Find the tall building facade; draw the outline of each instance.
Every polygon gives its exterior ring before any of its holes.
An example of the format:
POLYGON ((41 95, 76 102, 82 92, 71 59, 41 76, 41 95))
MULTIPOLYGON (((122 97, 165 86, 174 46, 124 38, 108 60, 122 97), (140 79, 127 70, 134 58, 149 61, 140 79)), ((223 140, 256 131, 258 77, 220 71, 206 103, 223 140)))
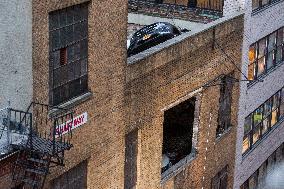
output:
MULTIPOLYGON (((265 185, 271 184, 265 181, 265 177, 271 173, 275 165, 283 161, 283 157, 282 144, 284 140, 284 127, 283 122, 284 114, 283 110, 284 102, 283 90, 284 84, 283 48, 284 38, 283 32, 284 20, 284 3, 281 1, 245 1, 245 23, 243 48, 242 71, 244 73, 243 80, 251 80, 248 82, 241 82, 240 87, 239 119, 238 138, 236 152, 236 160, 235 189, 244 188, 274 188, 265 185)), ((282 185, 276 188, 284 188, 283 182, 282 185)))
POLYGON ((0 109, 7 107, 10 100, 11 106, 18 108, 26 108, 32 99, 32 11, 31 0, 24 1, 18 0, 4 0, 0 2, 0 9, 1 13, 0 18, 0 55, 1 59, 0 70, 0 84, 1 88, 0 93, 0 109))

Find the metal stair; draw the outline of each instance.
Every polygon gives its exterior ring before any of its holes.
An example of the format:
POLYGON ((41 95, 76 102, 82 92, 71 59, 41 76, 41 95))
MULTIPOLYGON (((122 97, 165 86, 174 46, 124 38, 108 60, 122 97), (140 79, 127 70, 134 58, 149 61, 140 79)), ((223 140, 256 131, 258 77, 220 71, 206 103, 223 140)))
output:
POLYGON ((27 139, 12 145, 13 149, 19 150, 18 157, 13 169, 13 180, 15 186, 21 185, 26 189, 43 189, 47 175, 51 166, 64 166, 64 154, 66 150, 70 150, 72 146, 70 139, 72 138, 71 129, 73 122, 73 112, 64 109, 60 109, 59 114, 52 116, 50 114, 50 110, 56 108, 39 103, 35 103, 33 102, 26 112, 10 109, 10 122, 16 123, 22 126, 27 139), (69 132, 64 134, 60 133, 58 128, 63 125, 68 126, 69 132))

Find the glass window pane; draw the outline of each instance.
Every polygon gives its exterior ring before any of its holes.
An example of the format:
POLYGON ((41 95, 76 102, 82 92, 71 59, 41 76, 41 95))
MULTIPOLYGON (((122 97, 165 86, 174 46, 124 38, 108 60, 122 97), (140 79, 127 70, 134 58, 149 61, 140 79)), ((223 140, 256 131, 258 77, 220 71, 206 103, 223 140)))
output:
POLYGON ((283 49, 282 45, 281 45, 277 47, 276 60, 277 63, 281 62, 283 59, 283 49))
POLYGON ((283 31, 284 29, 282 28, 278 30, 277 39, 277 45, 279 45, 283 44, 284 40, 284 34, 283 36, 284 32, 283 31))
POLYGON ((252 128, 252 115, 251 114, 245 119, 244 128, 244 134, 246 135, 252 128))
POLYGON ((52 13, 50 13, 49 20, 49 30, 52 30, 59 27, 59 17, 58 13, 54 12, 52 13))
POLYGON ((280 108, 280 118, 283 118, 284 116, 284 103, 281 103, 280 108))
POLYGON ((254 64, 255 63, 253 63, 249 65, 248 68, 248 78, 249 80, 253 80, 255 75, 254 64))
POLYGON ((49 43, 50 41, 50 50, 56 49, 60 47, 60 35, 59 30, 55 30, 55 31, 50 32, 49 36, 50 38, 49 43))
POLYGON ((60 27, 66 26, 67 22, 66 9, 63 9, 59 11, 59 19, 60 27))
POLYGON ((269 2, 269 0, 262 0, 262 6, 267 5, 269 2))
POLYGON ((256 110, 255 111, 253 115, 253 121, 255 126, 262 121, 263 114, 262 116, 263 110, 262 106, 261 106, 256 110))
POLYGON ((87 59, 83 59, 82 61, 81 59, 81 76, 88 74, 87 73, 87 59))
POLYGON ((259 170, 258 179, 258 186, 259 188, 263 188, 265 183, 265 179, 267 171, 266 168, 266 162, 265 162, 260 166, 259 170))
POLYGON ((268 161, 268 163, 267 168, 268 172, 274 169, 274 168, 276 161, 276 154, 274 151, 274 154, 273 152, 271 156, 269 156, 268 161))
POLYGON ((275 125, 278 121, 278 109, 276 109, 272 112, 271 117, 271 127, 275 125))
POLYGON ((255 60, 256 55, 255 44, 253 45, 251 45, 249 49, 249 63, 253 63, 255 60))
POLYGON ((258 43, 258 58, 260 58, 264 56, 265 55, 266 45, 266 38, 261 39, 258 43))
POLYGON ((265 69, 265 57, 261 57, 263 58, 258 59, 258 71, 257 76, 258 76, 264 73, 265 69))
POLYGON ((74 74, 75 76, 74 71, 74 65, 73 67, 74 63, 69 63, 67 64, 68 68, 68 81, 70 81, 74 79, 74 74))
POLYGON ((267 66, 267 70, 268 70, 273 67, 274 62, 273 58, 274 60, 274 51, 270 52, 269 51, 267 58, 267 63, 266 61, 267 66))
POLYGON ((263 121, 262 133, 263 135, 267 132, 270 125, 270 116, 268 117, 264 120, 263 121))
POLYGON ((75 79, 80 78, 81 74, 81 66, 80 61, 76 61, 75 63, 74 61, 74 77, 75 79))
POLYGON ((254 173, 249 179, 249 189, 257 189, 257 173, 254 173))
POLYGON ((281 102, 280 107, 280 117, 282 118, 284 115, 284 87, 281 91, 281 100, 280 104, 281 102))
POLYGON ((273 110, 279 106, 280 100, 280 91, 278 92, 274 95, 273 96, 273 103, 272 108, 273 110))
POLYGON ((268 45, 268 52, 270 52, 275 49, 276 41, 276 34, 278 33, 275 32, 271 34, 270 33, 268 40, 269 40, 268 45))
POLYGON ((254 144, 259 140, 260 136, 260 126, 258 126, 254 129, 253 134, 253 144, 254 144))
POLYGON ((245 136, 243 140, 243 148, 242 153, 244 153, 249 149, 250 145, 250 139, 249 135, 247 136, 245 136))
POLYGON ((55 52, 50 52, 50 62, 53 67, 51 68, 53 69, 58 68, 60 65, 60 51, 53 51, 55 52))
POLYGON ((254 10, 258 8, 259 6, 259 0, 252 0, 252 9, 254 10))
POLYGON ((271 112, 272 105, 271 98, 265 102, 264 105, 264 112, 263 110, 264 114, 264 117, 268 116, 271 112))

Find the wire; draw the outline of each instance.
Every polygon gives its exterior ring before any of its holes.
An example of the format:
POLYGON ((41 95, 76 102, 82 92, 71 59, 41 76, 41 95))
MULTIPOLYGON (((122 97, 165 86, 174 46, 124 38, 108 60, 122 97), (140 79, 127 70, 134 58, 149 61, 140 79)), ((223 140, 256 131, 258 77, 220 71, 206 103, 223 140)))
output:
POLYGON ((242 71, 236 64, 234 60, 223 50, 225 49, 222 49, 222 48, 215 40, 215 43, 217 46, 219 50, 221 50, 222 54, 223 52, 224 54, 230 61, 235 67, 245 78, 245 79, 249 81, 249 79, 247 77, 242 71))

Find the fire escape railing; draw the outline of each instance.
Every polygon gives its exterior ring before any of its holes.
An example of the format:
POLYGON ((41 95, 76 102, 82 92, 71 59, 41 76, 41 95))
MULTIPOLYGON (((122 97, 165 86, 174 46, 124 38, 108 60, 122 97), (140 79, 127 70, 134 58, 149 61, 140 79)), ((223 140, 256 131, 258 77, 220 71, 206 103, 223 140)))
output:
POLYGON ((71 142, 72 134, 71 130, 73 123, 73 112, 67 109, 59 108, 36 102, 32 102, 26 111, 23 111, 10 108, 8 110, 8 115, 4 120, 4 125, 10 130, 11 144, 12 148, 20 151, 16 162, 13 169, 13 179, 15 186, 19 185, 26 186, 33 189, 38 189, 43 188, 46 177, 49 172, 50 167, 55 166, 64 166, 65 157, 64 156, 66 150, 70 150, 72 146, 71 142), (49 112, 54 109, 60 109, 56 115, 49 112), (64 128, 64 132, 62 132, 61 128, 64 128))

